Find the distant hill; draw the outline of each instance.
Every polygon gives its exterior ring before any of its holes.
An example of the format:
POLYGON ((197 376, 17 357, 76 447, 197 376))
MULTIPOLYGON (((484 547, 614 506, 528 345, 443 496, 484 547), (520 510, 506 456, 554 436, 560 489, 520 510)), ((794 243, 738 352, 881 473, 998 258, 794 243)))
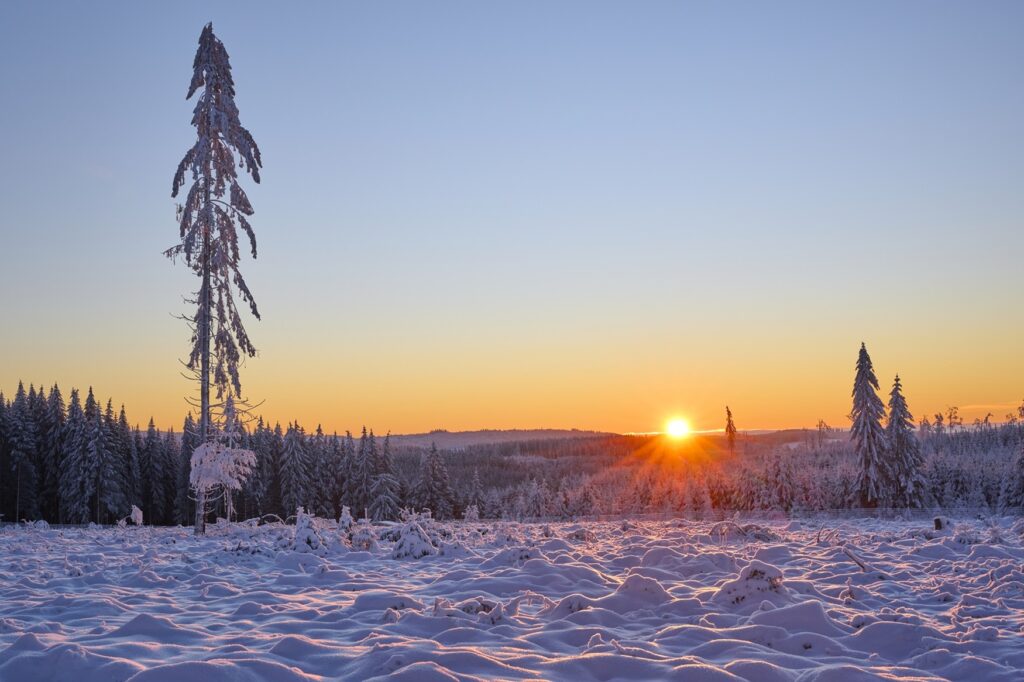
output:
POLYGON ((488 430, 453 432, 438 430, 421 434, 391 435, 391 443, 397 447, 429 448, 434 443, 439 449, 458 450, 477 445, 512 442, 520 442, 574 438, 591 438, 617 435, 612 433, 571 429, 512 429, 510 430, 488 430))

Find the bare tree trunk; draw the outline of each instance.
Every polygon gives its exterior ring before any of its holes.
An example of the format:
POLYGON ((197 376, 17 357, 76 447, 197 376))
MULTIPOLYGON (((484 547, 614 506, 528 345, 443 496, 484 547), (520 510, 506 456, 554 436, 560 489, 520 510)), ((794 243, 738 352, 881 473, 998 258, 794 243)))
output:
MULTIPOLYGON (((201 345, 200 400, 201 404, 200 427, 200 445, 207 443, 210 432, 210 398, 209 394, 210 374, 210 323, 211 305, 209 253, 210 245, 210 223, 208 222, 203 234, 203 264, 198 327, 201 345)), ((200 487, 197 491, 195 535, 205 535, 206 491, 200 487)), ((206 192, 206 210, 210 210, 209 188, 206 192)))

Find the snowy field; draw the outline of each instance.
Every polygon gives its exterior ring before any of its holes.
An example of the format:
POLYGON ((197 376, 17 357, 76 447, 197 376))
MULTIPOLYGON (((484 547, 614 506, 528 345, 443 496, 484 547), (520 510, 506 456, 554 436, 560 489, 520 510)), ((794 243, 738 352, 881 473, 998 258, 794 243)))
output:
POLYGON ((181 528, 52 529, 7 527, 0 531, 0 681, 71 680, 75 682, 369 679, 379 676, 418 681, 470 679, 840 681, 887 679, 1024 680, 1024 520, 1004 519, 995 522, 967 521, 939 533, 922 521, 781 522, 758 529, 687 521, 573 524, 429 524, 408 530, 399 548, 386 531, 369 551, 354 551, 334 522, 318 522, 318 536, 294 550, 295 526, 219 525, 200 541, 181 528), (420 558, 393 558, 393 554, 433 552, 420 558))

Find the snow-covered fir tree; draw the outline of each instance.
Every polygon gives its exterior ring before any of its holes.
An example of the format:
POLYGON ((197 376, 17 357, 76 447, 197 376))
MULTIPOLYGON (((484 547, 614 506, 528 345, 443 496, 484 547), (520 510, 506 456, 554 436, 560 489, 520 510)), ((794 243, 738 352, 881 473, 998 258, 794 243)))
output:
POLYGON ((399 484, 394 474, 394 470, 390 447, 390 433, 385 438, 379 455, 370 493, 369 516, 373 521, 390 521, 397 520, 400 513, 399 484))
POLYGON ((39 517, 37 489, 38 484, 36 463, 38 442, 33 411, 23 383, 19 382, 15 397, 7 411, 7 443, 9 464, 13 477, 15 520, 26 518, 32 519, 39 517))
POLYGON ((164 443, 152 417, 150 418, 145 437, 142 461, 143 469, 143 509, 146 519, 151 523, 164 523, 164 512, 168 506, 164 482, 166 475, 165 466, 166 462, 164 450, 164 443))
POLYGON ((920 507, 925 504, 926 484, 923 474, 924 460, 917 437, 914 432, 914 421, 902 392, 902 387, 899 375, 896 375, 890 395, 888 421, 886 431, 888 454, 893 486, 891 503, 895 506, 904 507, 920 507))
POLYGON ((452 517, 454 510, 454 497, 451 487, 448 471, 442 455, 437 449, 436 444, 432 444, 430 450, 421 460, 421 470, 420 477, 415 493, 417 504, 426 509, 430 510, 433 517, 437 519, 447 519, 452 517))
POLYGON ((861 505, 865 507, 876 507, 890 498, 892 489, 892 475, 886 457, 886 441, 882 421, 885 415, 885 408, 877 393, 879 385, 866 346, 862 343, 856 366, 856 373, 853 391, 853 408, 850 416, 853 423, 851 433, 855 451, 860 467, 858 486, 861 505))
POLYGON ((65 452, 63 458, 64 462, 60 477, 60 495, 61 521, 69 523, 86 523, 89 517, 89 503, 92 493, 92 477, 88 467, 87 453, 84 444, 86 433, 86 421, 78 390, 73 388, 70 396, 63 438, 65 452))
MULTIPOLYGON (((108 399, 105 410, 99 422, 99 438, 95 444, 96 474, 96 493, 95 518, 97 523, 112 522, 128 514, 130 504, 124 490, 126 485, 123 454, 119 450, 119 442, 117 436, 117 424, 112 401, 108 399)), ((95 430, 90 428, 90 435, 95 430)))
POLYGON ((280 474, 281 501, 285 510, 294 510, 301 506, 305 506, 304 501, 310 494, 310 487, 309 465, 307 456, 304 432, 297 423, 289 423, 287 431, 284 437, 283 449, 280 462, 280 474))

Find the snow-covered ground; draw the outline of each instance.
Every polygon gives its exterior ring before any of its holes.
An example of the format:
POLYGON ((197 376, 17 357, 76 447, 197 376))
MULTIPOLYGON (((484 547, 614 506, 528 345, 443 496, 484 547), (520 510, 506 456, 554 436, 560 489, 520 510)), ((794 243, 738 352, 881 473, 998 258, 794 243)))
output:
POLYGON ((318 532, 305 531, 298 551, 292 549, 295 526, 216 525, 199 541, 184 528, 50 529, 8 527, 0 531, 0 680, 151 681, 367 679, 387 675, 414 681, 478 679, 838 681, 886 679, 1024 680, 1024 521, 1005 518, 994 523, 971 521, 944 532, 931 532, 929 522, 866 521, 781 523, 746 535, 735 526, 686 521, 573 524, 426 524, 403 539, 403 553, 438 552, 418 559, 394 559, 395 542, 366 532, 356 534, 368 551, 353 551, 334 523, 317 521, 318 532))

